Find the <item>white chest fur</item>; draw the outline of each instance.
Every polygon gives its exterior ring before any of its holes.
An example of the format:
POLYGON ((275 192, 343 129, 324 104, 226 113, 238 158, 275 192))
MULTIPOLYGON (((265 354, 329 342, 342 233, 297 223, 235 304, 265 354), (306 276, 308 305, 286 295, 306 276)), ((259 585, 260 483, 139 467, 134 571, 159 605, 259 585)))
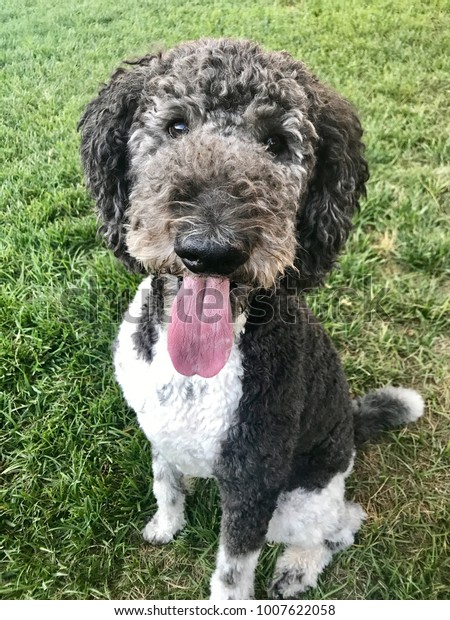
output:
POLYGON ((196 376, 188 377, 179 374, 173 367, 167 348, 167 328, 158 328, 158 338, 153 350, 153 360, 150 364, 138 356, 132 337, 137 328, 137 319, 140 315, 144 295, 151 287, 151 279, 147 278, 141 285, 120 328, 114 360, 117 380, 129 405, 135 410, 140 424, 147 437, 163 456, 183 473, 191 476, 208 477, 212 475, 214 463, 219 455, 221 443, 225 438, 235 415, 242 393, 242 365, 238 347, 234 343, 227 365, 214 377, 207 379, 196 376))

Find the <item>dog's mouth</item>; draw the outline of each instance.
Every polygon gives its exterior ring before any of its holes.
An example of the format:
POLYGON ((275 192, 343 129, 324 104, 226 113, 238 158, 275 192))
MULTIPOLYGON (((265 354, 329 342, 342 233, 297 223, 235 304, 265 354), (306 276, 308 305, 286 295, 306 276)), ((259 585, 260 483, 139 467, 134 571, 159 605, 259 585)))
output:
POLYGON ((225 365, 230 355, 234 337, 233 316, 230 298, 231 281, 227 278, 217 276, 197 277, 186 274, 179 284, 178 291, 172 305, 168 334, 168 351, 175 369, 181 374, 186 376, 199 375, 205 378, 213 377, 220 372, 225 365))

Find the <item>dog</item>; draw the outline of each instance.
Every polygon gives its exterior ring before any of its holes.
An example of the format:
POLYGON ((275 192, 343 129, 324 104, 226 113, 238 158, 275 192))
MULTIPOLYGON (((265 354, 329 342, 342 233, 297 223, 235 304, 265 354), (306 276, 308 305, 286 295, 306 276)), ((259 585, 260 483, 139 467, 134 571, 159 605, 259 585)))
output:
POLYGON ((179 45, 170 51, 149 55, 118 69, 86 109, 80 121, 82 161, 88 186, 96 202, 107 245, 130 270, 147 274, 120 328, 114 354, 116 379, 152 445, 153 488, 158 510, 142 531, 145 540, 153 544, 169 543, 184 525, 184 476, 215 478, 219 486, 222 510, 221 531, 217 562, 210 584, 211 599, 245 599, 254 597, 254 571, 265 540, 284 544, 269 590, 270 598, 293 599, 315 585, 319 575, 335 553, 351 545, 365 515, 362 508, 344 498, 345 479, 351 473, 356 446, 385 430, 414 422, 424 413, 422 396, 412 390, 389 386, 352 401, 337 352, 304 301, 303 293, 320 285, 332 268, 349 235, 352 218, 368 179, 361 125, 351 105, 287 53, 268 53, 252 41, 205 39, 179 45))

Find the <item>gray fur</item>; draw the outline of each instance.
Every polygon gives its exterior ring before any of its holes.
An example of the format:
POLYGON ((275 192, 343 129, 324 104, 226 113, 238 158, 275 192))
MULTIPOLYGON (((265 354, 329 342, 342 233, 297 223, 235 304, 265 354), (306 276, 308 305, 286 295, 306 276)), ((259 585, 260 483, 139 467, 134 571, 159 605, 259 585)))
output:
POLYGON ((395 388, 390 385, 375 391, 370 392, 361 398, 355 399, 352 403, 354 413, 355 441, 356 445, 360 445, 368 440, 377 438, 384 431, 399 428, 417 420, 422 415, 424 406, 423 400, 417 392, 403 388, 395 388))
POLYGON ((79 124, 82 134, 82 157, 87 179, 103 222, 101 229, 111 249, 131 268, 182 275, 187 271, 173 249, 176 235, 201 234, 232 243, 250 254, 250 259, 235 273, 235 281, 243 284, 270 286, 285 273, 295 274, 301 288, 318 284, 332 266, 350 231, 351 219, 368 176, 366 163, 362 155, 361 126, 351 106, 331 89, 320 83, 300 62, 283 53, 268 53, 252 42, 222 39, 189 42, 159 56, 147 56, 132 65, 132 70, 119 69, 86 110, 79 124), (183 117, 189 124, 190 133, 180 139, 172 139, 167 130, 170 123, 183 117), (287 148, 276 156, 269 153, 263 142, 272 135, 281 136, 287 148))

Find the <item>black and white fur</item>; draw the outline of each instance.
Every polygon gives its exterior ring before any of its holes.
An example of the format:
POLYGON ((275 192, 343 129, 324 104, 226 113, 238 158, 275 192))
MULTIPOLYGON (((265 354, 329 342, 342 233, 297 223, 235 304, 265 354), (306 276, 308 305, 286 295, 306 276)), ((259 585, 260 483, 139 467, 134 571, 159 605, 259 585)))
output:
MULTIPOLYGON (((335 553, 351 545, 365 515, 361 507, 344 499, 345 479, 352 471, 355 443, 376 436, 380 430, 413 422, 423 413, 423 400, 414 390, 386 387, 351 403, 338 357, 329 339, 301 302, 294 300, 289 308, 289 321, 272 320, 265 325, 260 312, 256 325, 251 315, 236 320, 236 340, 228 362, 221 372, 213 378, 185 377, 175 371, 167 351, 167 326, 148 311, 156 294, 151 276, 142 283, 119 332, 115 353, 116 377, 130 406, 136 411, 141 426, 153 446, 154 493, 158 503, 158 511, 143 530, 144 539, 153 544, 168 543, 185 524, 182 476, 215 477, 220 485, 223 515, 217 566, 211 581, 211 598, 216 599, 245 599, 253 596, 254 569, 264 540, 286 544, 286 549, 278 561, 270 593, 275 598, 293 598, 316 584, 317 578, 335 553), (156 328, 148 337, 148 322, 156 328), (291 323, 294 311, 298 321, 291 323)), ((166 278, 165 289, 176 289, 176 282, 166 278)))
POLYGON ((368 177, 362 150, 360 124, 349 104, 309 73, 305 66, 285 54, 268 54, 249 41, 207 40, 185 44, 165 54, 144 57, 127 71, 120 68, 87 108, 81 122, 82 156, 88 183, 97 203, 107 244, 130 269, 149 271, 121 325, 115 349, 115 375, 153 449, 153 481, 158 510, 142 532, 151 544, 169 543, 185 523, 183 476, 214 477, 220 485, 222 520, 217 565, 211 580, 211 599, 244 599, 254 596, 254 570, 266 539, 287 545, 277 563, 269 595, 276 598, 293 598, 316 584, 317 578, 335 553, 351 545, 364 517, 363 509, 344 498, 345 480, 351 471, 356 446, 382 431, 417 420, 423 413, 423 400, 415 391, 388 386, 352 402, 338 356, 327 335, 307 308, 301 291, 320 283, 333 264, 349 233, 351 218, 368 177), (174 369, 167 349, 167 314, 186 269, 174 246, 197 232, 219 244, 233 243, 249 260, 228 277, 246 291, 245 299, 234 305, 234 342, 228 362, 215 377, 183 376, 174 369), (191 133, 171 142, 166 127, 183 116, 191 133), (269 153, 267 136, 277 134, 279 150, 269 153))

